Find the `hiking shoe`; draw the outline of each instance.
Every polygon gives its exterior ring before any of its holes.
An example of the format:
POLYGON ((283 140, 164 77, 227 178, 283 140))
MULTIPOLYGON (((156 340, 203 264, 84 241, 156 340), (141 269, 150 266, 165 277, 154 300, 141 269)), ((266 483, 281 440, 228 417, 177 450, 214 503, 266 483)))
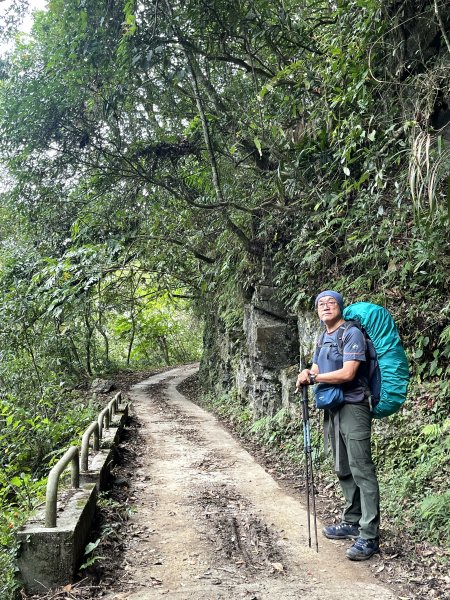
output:
POLYGON ((370 539, 365 539, 358 537, 355 542, 346 552, 346 556, 351 560, 356 561, 360 561, 370 559, 372 555, 379 552, 379 543, 378 538, 370 539))
POLYGON ((356 525, 343 522, 339 524, 326 527, 322 530, 325 537, 332 539, 354 539, 358 538, 359 534, 359 527, 356 525))

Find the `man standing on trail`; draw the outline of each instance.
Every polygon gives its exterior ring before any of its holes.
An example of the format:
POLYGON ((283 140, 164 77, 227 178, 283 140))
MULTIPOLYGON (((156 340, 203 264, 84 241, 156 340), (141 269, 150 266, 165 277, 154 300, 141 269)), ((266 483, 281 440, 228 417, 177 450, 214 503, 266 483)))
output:
POLYGON ((341 523, 323 528, 323 534, 329 539, 348 539, 355 540, 353 545, 346 551, 346 556, 351 560, 366 560, 379 551, 379 490, 377 478, 371 454, 371 427, 372 415, 364 379, 366 371, 365 339, 363 334, 357 326, 349 326, 341 342, 342 350, 338 350, 338 336, 343 336, 343 326, 345 322, 342 316, 344 305, 343 297, 337 292, 327 289, 318 295, 315 302, 319 317, 327 329, 316 345, 311 368, 300 371, 297 381, 297 387, 318 383, 332 384, 341 386, 344 394, 344 403, 331 412, 333 418, 338 412, 338 419, 330 418, 331 438, 337 474, 345 500, 345 505, 341 523))

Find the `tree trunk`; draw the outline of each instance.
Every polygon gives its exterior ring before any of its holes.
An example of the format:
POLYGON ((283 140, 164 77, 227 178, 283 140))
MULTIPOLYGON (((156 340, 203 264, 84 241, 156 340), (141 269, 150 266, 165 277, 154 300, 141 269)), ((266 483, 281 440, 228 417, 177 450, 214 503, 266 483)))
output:
POLYGON ((92 376, 92 366, 91 362, 92 358, 92 334, 94 329, 90 323, 87 314, 85 313, 86 337, 86 343, 85 347, 86 351, 86 370, 89 376, 92 376))
POLYGON ((163 357, 167 365, 170 366, 170 359, 168 345, 165 336, 158 336, 157 340, 163 355, 163 357))
POLYGON ((127 357, 127 367, 131 366, 130 365, 132 349, 134 342, 136 330, 136 326, 134 314, 131 315, 132 323, 131 336, 130 341, 128 346, 127 357))

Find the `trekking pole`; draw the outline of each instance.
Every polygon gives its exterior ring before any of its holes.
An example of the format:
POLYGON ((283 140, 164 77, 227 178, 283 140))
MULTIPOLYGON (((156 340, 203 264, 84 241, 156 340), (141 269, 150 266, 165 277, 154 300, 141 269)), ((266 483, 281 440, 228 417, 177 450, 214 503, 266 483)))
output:
POLYGON ((312 506, 316 551, 318 552, 317 518, 316 512, 314 478, 312 456, 308 401, 308 390, 305 384, 302 388, 302 408, 303 424, 304 442, 305 464, 306 501, 307 505, 307 512, 308 534, 309 547, 311 548, 311 526, 310 503, 310 497, 312 506))

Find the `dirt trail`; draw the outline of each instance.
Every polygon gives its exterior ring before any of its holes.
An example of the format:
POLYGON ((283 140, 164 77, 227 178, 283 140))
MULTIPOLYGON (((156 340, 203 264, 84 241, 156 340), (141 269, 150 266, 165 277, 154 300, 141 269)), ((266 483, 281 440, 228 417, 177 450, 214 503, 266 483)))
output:
POLYGON ((110 590, 103 598, 110 600, 151 600, 162 597, 187 600, 234 600, 240 598, 249 600, 336 599, 344 597, 348 600, 369 597, 379 600, 396 599, 395 593, 379 584, 365 563, 352 563, 343 557, 347 543, 327 541, 320 533, 323 524, 319 523, 319 553, 308 547, 306 512, 298 499, 282 488, 220 424, 216 418, 182 396, 176 389, 183 379, 195 372, 195 367, 181 367, 154 376, 132 387, 133 413, 140 424, 141 465, 133 475, 136 512, 132 517, 133 538, 128 539, 124 552, 125 575, 121 579, 121 591, 110 590))

